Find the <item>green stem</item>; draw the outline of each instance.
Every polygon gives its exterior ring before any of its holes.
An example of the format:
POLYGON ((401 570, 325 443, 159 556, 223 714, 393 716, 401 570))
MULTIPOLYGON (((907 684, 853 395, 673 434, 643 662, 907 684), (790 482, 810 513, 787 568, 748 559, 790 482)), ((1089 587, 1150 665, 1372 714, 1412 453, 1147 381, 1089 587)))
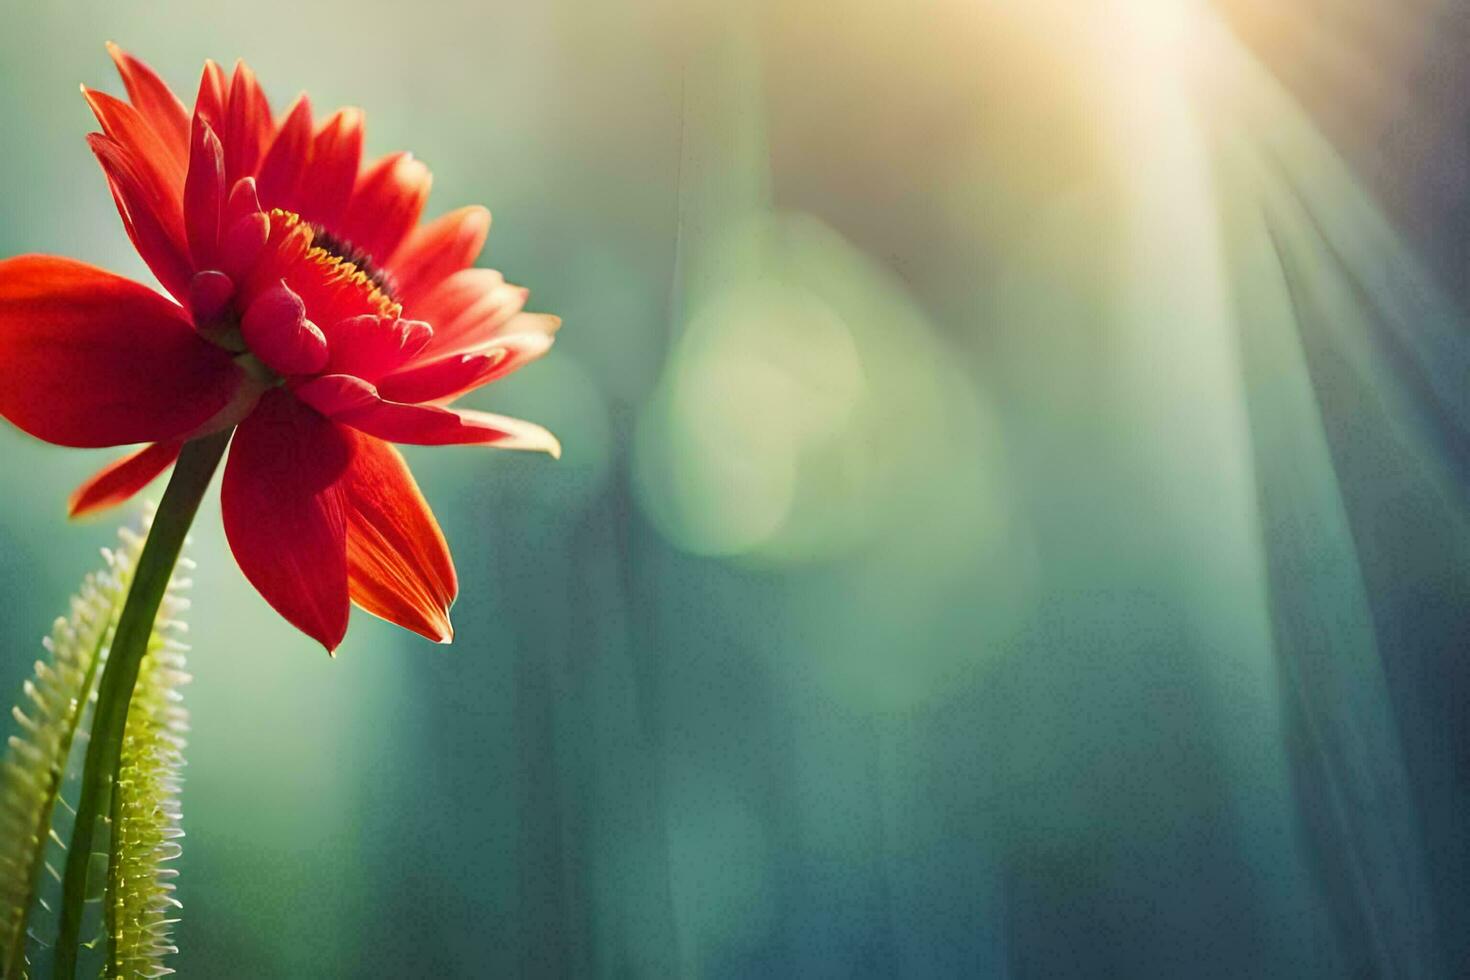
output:
POLYGON ((174 571, 186 535, 229 440, 229 429, 185 443, 151 527, 122 610, 101 679, 82 776, 81 793, 64 873, 62 904, 53 975, 58 980, 72 980, 75 975, 94 837, 100 816, 109 811, 111 793, 117 775, 129 704, 165 590, 174 571))

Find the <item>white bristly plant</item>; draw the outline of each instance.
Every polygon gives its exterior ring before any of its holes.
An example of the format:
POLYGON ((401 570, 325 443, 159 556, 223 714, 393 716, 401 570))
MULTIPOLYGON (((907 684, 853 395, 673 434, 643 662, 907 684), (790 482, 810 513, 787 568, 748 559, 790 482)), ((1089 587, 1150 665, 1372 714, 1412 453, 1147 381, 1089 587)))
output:
MULTIPOLYGON (((67 798, 78 793, 78 756, 86 743, 97 700, 97 690, 146 539, 124 527, 117 549, 103 549, 105 568, 86 577, 66 616, 57 619, 12 714, 15 726, 0 767, 0 976, 7 980, 34 977, 38 959, 56 944, 53 903, 68 856, 65 841, 75 830, 75 811, 67 798)), ((86 893, 101 898, 100 935, 87 946, 104 948, 103 974, 108 977, 158 977, 173 972, 166 963, 177 909, 170 863, 180 854, 179 789, 187 718, 179 690, 188 680, 181 637, 189 561, 183 560, 167 584, 148 638, 124 727, 116 787, 88 840, 86 893)))

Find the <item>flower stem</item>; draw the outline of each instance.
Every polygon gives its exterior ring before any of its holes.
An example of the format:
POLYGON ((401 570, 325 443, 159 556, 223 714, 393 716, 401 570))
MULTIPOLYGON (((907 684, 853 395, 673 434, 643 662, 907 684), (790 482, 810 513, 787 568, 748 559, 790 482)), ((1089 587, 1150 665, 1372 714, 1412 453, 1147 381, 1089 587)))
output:
POLYGON ((81 792, 63 880, 62 904, 53 975, 58 980, 72 980, 75 974, 94 838, 98 821, 109 810, 111 794, 117 775, 129 705, 165 590, 174 571, 183 543, 205 492, 228 443, 232 431, 227 429, 189 442, 183 448, 150 529, 121 612, 100 682, 84 765, 81 792))

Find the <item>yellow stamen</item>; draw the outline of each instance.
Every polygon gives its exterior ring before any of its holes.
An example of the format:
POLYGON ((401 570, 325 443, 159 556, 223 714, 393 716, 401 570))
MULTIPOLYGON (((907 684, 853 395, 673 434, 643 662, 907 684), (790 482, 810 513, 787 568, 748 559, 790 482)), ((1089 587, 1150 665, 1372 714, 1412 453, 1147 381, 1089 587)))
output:
POLYGON ((293 212, 273 208, 270 213, 273 238, 278 227, 282 235, 281 254, 283 258, 314 266, 320 287, 325 290, 352 292, 381 316, 397 318, 403 308, 365 272, 352 262, 314 244, 315 232, 310 225, 293 212))

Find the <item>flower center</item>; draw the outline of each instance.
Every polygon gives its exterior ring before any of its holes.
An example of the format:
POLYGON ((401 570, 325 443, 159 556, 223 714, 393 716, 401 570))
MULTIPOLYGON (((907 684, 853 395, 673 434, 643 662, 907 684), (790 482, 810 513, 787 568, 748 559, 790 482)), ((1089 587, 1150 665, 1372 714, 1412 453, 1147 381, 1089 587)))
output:
POLYGON ((366 313, 397 318, 402 306, 393 299, 388 277, 374 267, 365 253, 306 222, 294 212, 274 209, 269 212, 270 238, 264 259, 257 267, 257 281, 281 279, 305 301, 308 317, 326 323, 366 313))
POLYGON ((396 282, 388 271, 377 266, 368 252, 349 241, 334 234, 318 223, 313 222, 309 224, 313 234, 313 245, 318 248, 356 268, 384 295, 392 301, 396 291, 396 282))
POLYGON ((222 268, 196 272, 190 284, 190 307, 200 333, 210 341, 241 356, 241 364, 264 384, 277 383, 281 377, 313 375, 330 362, 329 338, 338 324, 363 317, 379 321, 395 322, 403 309, 392 294, 391 279, 360 249, 285 209, 260 210, 254 199, 253 185, 242 181, 230 205, 244 212, 232 222, 220 245, 222 268))

